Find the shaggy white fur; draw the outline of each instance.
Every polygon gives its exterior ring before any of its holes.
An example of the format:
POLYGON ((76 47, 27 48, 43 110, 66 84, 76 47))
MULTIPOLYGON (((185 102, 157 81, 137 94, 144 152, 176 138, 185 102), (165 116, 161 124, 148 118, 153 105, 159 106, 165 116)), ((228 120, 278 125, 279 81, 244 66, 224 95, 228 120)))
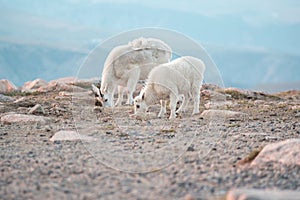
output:
POLYGON ((170 100, 170 105, 171 113, 169 118, 171 119, 176 118, 176 112, 180 112, 185 110, 188 102, 188 98, 192 98, 194 102, 193 114, 199 113, 200 95, 200 91, 203 79, 205 69, 205 65, 202 60, 194 57, 189 56, 185 56, 174 60, 170 63, 162 64, 154 68, 149 74, 148 79, 146 85, 140 93, 134 100, 135 108, 135 114, 142 112, 145 112, 148 106, 161 102, 161 109, 157 117, 162 117, 166 112, 166 100, 170 100), (177 103, 180 99, 183 103, 175 113, 177 103))
POLYGON ((128 92, 128 97, 127 104, 133 104, 133 93, 139 80, 145 80, 150 71, 156 66, 160 64, 169 62, 171 58, 172 53, 170 47, 162 41, 154 38, 139 38, 130 42, 126 45, 117 46, 110 52, 105 62, 101 80, 100 96, 102 97, 104 106, 109 107, 114 107, 114 99, 113 99, 116 88, 118 87, 118 99, 115 106, 121 105, 123 98, 124 88, 127 88, 128 92))

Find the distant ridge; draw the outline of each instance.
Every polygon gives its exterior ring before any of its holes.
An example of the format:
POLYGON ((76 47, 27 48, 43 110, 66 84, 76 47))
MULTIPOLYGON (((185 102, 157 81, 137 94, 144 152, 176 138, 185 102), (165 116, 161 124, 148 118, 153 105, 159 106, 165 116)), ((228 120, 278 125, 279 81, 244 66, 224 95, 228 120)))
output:
POLYGON ((256 90, 271 93, 276 93, 291 90, 300 90, 300 81, 297 82, 285 83, 264 84, 258 85, 253 89, 256 90))
MULTIPOLYGON (((249 89, 262 90, 270 92, 274 92, 297 88, 299 84, 300 64, 300 56, 275 53, 263 50, 223 47, 209 45, 205 47, 219 69, 224 82, 225 87, 235 87, 245 89, 249 89)), ((71 48, 72 47, 61 48, 60 46, 44 44, 14 42, 12 41, 0 41, 0 79, 8 79, 18 86, 22 85, 27 81, 39 78, 49 81, 60 77, 75 76, 78 71, 81 64, 84 59, 88 54, 88 49, 79 52, 77 47, 71 48)), ((102 63, 94 63, 94 66, 100 66, 102 63)), ((97 73, 101 74, 100 69, 97 73)))

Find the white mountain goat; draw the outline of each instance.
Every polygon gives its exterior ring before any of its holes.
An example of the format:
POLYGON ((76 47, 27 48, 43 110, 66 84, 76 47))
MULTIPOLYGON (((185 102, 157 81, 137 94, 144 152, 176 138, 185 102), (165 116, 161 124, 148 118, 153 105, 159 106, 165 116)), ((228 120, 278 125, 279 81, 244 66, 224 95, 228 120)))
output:
POLYGON ((169 63, 162 64, 156 67, 150 72, 145 86, 140 93, 134 100, 134 104, 135 114, 145 112, 147 108, 151 105, 157 104, 159 101, 161 104, 161 108, 158 117, 162 117, 166 112, 166 100, 170 100, 170 105, 171 113, 169 118, 172 119, 177 117, 175 112, 177 103, 180 99, 183 102, 176 112, 179 112, 185 110, 188 102, 188 98, 192 98, 194 102, 193 114, 199 113, 200 95, 200 91, 202 84, 205 69, 205 65, 202 60, 194 57, 189 56, 185 56, 174 60, 169 63))
POLYGON ((152 68, 160 64, 169 62, 172 55, 171 48, 166 44, 162 41, 154 38, 139 38, 130 42, 126 45, 117 46, 111 51, 106 59, 103 70, 102 74, 100 91, 93 85, 93 90, 99 99, 95 101, 100 101, 100 98, 105 107, 114 107, 114 100, 113 100, 115 91, 118 85, 118 98, 115 106, 121 105, 123 98, 123 90, 126 86, 128 90, 128 97, 127 104, 133 105, 133 93, 139 80, 145 80, 152 68))

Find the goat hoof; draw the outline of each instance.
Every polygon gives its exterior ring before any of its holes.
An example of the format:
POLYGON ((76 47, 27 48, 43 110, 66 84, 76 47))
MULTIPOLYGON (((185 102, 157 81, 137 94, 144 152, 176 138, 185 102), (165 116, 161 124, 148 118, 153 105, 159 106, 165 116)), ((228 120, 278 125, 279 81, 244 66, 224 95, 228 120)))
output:
POLYGON ((93 110, 96 112, 102 112, 102 108, 98 106, 95 106, 93 110))
POLYGON ((160 118, 166 117, 164 116, 166 115, 162 112, 160 112, 157 117, 160 118))
POLYGON ((182 118, 181 113, 176 113, 176 118, 182 119, 180 118, 182 118))

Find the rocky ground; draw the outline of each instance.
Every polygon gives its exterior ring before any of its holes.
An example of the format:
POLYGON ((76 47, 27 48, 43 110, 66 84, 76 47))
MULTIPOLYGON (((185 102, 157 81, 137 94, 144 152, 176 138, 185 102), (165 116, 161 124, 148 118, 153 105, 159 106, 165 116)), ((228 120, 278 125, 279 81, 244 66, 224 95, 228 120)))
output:
POLYGON ((112 111, 94 108, 93 96, 88 90, 75 88, 76 94, 65 87, 57 89, 52 85, 51 91, 23 92, 12 92, 1 96, 0 111, 1 122, 0 127, 0 171, 0 199, 226 199, 227 192, 233 188, 240 188, 300 191, 299 139, 290 145, 285 156, 277 157, 271 153, 263 159, 258 159, 261 151, 266 145, 300 138, 300 91, 291 91, 272 95, 233 89, 223 89, 207 85, 202 88, 201 107, 202 114, 191 116, 187 114, 180 115, 177 120, 159 119, 150 114, 140 118, 132 117, 133 109, 129 105, 112 111), (52 137, 59 131, 69 130, 75 133, 76 127, 81 139, 56 139, 52 137))

